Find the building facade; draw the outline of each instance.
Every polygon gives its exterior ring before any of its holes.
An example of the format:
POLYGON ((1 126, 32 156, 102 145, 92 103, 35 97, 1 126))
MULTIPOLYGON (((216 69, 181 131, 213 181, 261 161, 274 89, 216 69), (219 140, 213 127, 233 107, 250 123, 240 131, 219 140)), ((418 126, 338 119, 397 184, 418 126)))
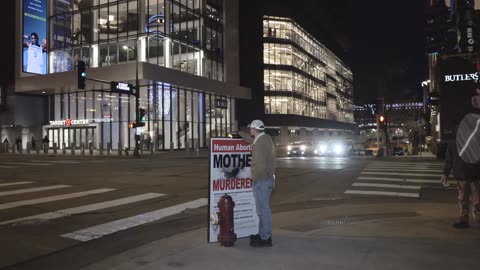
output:
POLYGON ((353 128, 353 78, 352 71, 330 50, 313 36, 291 17, 269 15, 277 12, 270 12, 267 5, 261 17, 253 20, 259 25, 252 26, 252 15, 246 21, 242 21, 241 26, 258 35, 256 39, 248 37, 240 52, 250 55, 247 60, 242 57, 242 83, 252 88, 253 99, 249 101, 240 101, 238 111, 239 123, 246 125, 250 119, 262 119, 268 128, 267 130, 273 137, 277 146, 281 147, 296 141, 308 141, 314 143, 320 143, 336 140, 351 140, 353 128), (252 58, 252 54, 262 65, 254 65, 252 58), (256 58, 257 52, 260 57, 256 58))
MULTIPOLYGON (((419 147, 421 143, 425 144, 431 142, 426 142, 425 137, 427 134, 427 129, 428 119, 425 119, 425 108, 424 103, 418 102, 405 102, 403 103, 392 103, 384 105, 384 110, 382 114, 387 127, 387 133, 392 147, 403 147, 410 152, 419 147)), ((354 105, 354 114, 357 131, 355 143, 360 148, 377 148, 377 136, 382 144, 384 135, 382 132, 378 133, 377 110, 377 104, 363 104, 361 105, 354 105)))
MULTIPOLYGON (((25 29, 27 24, 24 16, 18 16, 16 27, 18 35, 17 42, 17 78, 15 84, 16 101, 11 106, 14 111, 13 127, 2 129, 2 137, 13 138, 20 136, 25 146, 32 136, 49 138, 49 146, 58 148, 133 149, 136 135, 140 135, 141 146, 146 150, 193 149, 208 147, 210 137, 225 136, 235 128, 235 99, 250 99, 250 89, 238 85, 238 54, 225 55, 225 51, 238 51, 238 31, 230 31, 238 28, 238 1, 208 0, 52 0, 45 1, 47 29, 41 46, 46 59, 42 68, 33 69, 28 66, 32 62, 21 60, 31 56, 29 48, 24 44, 31 44, 34 35, 25 29), (141 119, 145 126, 130 129, 128 124, 136 120, 136 96, 128 93, 111 92, 109 81, 129 83, 139 88, 139 107, 146 115, 141 119), (78 89, 76 66, 78 60, 86 61, 87 69, 87 79, 85 89, 78 89)), ((26 0, 17 2, 17 14, 28 14, 31 2, 26 0)))

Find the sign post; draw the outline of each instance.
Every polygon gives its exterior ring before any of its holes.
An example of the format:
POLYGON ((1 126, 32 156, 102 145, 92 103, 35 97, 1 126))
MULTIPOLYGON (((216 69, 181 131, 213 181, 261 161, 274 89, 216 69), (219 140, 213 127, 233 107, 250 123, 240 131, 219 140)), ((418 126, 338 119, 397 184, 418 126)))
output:
MULTIPOLYGON (((256 209, 251 176, 252 146, 242 139, 220 138, 211 138, 210 145, 209 192, 209 215, 218 212, 218 208, 217 203, 222 195, 227 194, 232 197, 235 204, 234 213, 234 224, 235 232, 238 238, 246 237, 252 234, 258 234, 258 218, 256 209)), ((217 237, 219 233, 218 226, 209 223, 208 240, 211 243, 217 242, 217 237)))

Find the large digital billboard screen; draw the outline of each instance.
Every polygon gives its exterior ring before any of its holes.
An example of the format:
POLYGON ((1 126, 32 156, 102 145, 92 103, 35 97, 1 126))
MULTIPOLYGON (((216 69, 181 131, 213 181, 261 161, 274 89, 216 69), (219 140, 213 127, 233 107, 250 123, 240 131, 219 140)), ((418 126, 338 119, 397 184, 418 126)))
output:
POLYGON ((47 0, 23 0, 23 72, 39 74, 47 74, 47 0))

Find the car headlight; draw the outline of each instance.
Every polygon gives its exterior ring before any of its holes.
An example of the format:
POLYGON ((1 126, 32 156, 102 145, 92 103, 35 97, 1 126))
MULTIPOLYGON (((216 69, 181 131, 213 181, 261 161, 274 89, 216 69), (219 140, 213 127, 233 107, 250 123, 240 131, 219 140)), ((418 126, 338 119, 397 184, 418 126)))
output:
POLYGON ((303 145, 299 148, 301 148, 301 151, 306 151, 306 147, 307 146, 303 145))
POLYGON ((320 145, 319 148, 320 153, 325 153, 327 150, 327 146, 325 145, 320 145))
POLYGON ((344 149, 343 145, 337 144, 338 145, 334 145, 334 150, 335 154, 342 154, 344 150, 344 149))
POLYGON ((292 150, 292 147, 291 146, 287 146, 287 150, 290 151, 292 150))

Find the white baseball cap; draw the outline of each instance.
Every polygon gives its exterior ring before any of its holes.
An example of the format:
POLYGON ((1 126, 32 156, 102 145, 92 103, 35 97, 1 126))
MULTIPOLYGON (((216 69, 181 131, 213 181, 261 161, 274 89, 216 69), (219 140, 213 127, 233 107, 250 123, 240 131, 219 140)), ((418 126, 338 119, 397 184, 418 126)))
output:
POLYGON ((265 129, 264 124, 261 120, 253 120, 249 126, 247 127, 253 128, 259 130, 263 130, 265 129))

